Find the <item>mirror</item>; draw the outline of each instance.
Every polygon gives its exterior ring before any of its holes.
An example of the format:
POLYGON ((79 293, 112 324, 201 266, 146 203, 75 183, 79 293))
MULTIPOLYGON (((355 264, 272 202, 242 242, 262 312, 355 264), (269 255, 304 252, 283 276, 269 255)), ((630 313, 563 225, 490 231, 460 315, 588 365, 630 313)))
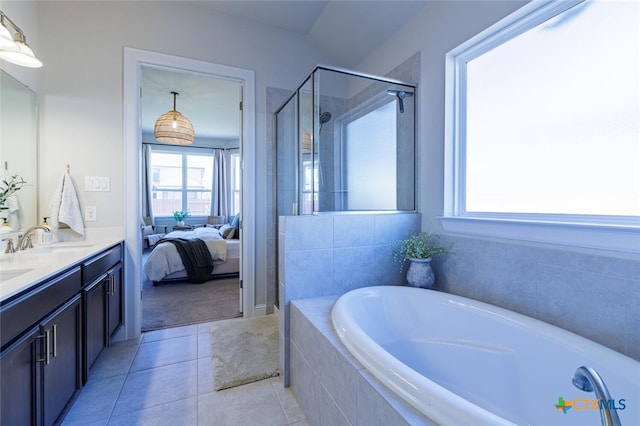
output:
POLYGON ((16 192, 17 201, 10 210, 0 210, 0 218, 6 218, 13 230, 25 229, 38 224, 37 209, 37 97, 35 92, 4 71, 0 70, 0 175, 3 180, 9 180, 14 175, 19 175, 28 183, 16 192))

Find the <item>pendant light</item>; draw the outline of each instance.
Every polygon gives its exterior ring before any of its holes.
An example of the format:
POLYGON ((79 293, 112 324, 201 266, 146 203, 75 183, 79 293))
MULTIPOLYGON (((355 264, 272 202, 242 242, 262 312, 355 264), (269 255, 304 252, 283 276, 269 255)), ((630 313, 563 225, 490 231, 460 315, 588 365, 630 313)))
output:
POLYGON ((36 68, 41 68, 43 64, 35 55, 26 42, 26 38, 22 30, 15 25, 4 13, 0 11, 0 59, 25 67, 36 68), (12 40, 7 24, 11 26, 15 33, 12 40))
POLYGON ((176 110, 176 96, 180 94, 176 92, 171 92, 174 98, 173 110, 169 111, 158 118, 155 124, 154 131, 154 135, 157 140, 164 143, 176 145, 186 145, 193 144, 195 135, 193 126, 189 119, 176 110))

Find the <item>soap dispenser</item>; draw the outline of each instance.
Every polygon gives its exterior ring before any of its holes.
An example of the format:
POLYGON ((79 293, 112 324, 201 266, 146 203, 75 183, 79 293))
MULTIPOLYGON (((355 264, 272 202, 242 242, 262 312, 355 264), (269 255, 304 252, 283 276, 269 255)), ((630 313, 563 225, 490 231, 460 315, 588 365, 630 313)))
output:
POLYGON ((3 222, 0 226, 0 234, 7 234, 13 232, 13 228, 10 227, 8 223, 6 218, 3 218, 3 222))
POLYGON ((51 231, 51 229, 47 220, 49 218, 45 217, 44 216, 41 226, 50 230, 48 232, 43 229, 38 229, 37 232, 37 239, 38 243, 43 245, 50 244, 52 243, 53 239, 53 235, 51 231))

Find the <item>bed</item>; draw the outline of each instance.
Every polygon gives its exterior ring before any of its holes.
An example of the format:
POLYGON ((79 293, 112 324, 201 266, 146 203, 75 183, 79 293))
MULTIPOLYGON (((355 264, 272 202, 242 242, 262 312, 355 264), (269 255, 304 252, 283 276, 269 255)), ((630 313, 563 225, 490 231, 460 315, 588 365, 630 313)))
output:
MULTIPOLYGON (((210 278, 226 277, 239 274, 240 264, 239 260, 240 248, 238 239, 228 238, 223 238, 223 235, 227 236, 228 224, 219 229, 215 227, 204 227, 196 228, 190 231, 174 231, 167 234, 164 238, 178 238, 189 239, 198 238, 204 241, 214 262, 214 267, 210 278)), ((144 264, 143 271, 152 282, 154 286, 161 281, 188 280, 187 272, 175 246, 171 243, 162 241, 155 245, 144 264)))

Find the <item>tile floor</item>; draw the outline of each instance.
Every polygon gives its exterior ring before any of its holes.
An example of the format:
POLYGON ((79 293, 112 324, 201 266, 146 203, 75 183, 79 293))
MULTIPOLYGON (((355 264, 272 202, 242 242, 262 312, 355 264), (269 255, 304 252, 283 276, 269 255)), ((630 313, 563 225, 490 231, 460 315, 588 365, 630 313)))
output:
POLYGON ((114 344, 103 351, 93 368, 88 383, 82 390, 62 424, 67 425, 148 425, 159 426, 214 425, 218 426, 253 425, 285 425, 308 426, 307 421, 297 402, 288 389, 283 387, 279 377, 221 391, 214 391, 213 386, 209 330, 211 322, 189 326, 172 328, 143 333, 139 342, 123 342, 114 344))

